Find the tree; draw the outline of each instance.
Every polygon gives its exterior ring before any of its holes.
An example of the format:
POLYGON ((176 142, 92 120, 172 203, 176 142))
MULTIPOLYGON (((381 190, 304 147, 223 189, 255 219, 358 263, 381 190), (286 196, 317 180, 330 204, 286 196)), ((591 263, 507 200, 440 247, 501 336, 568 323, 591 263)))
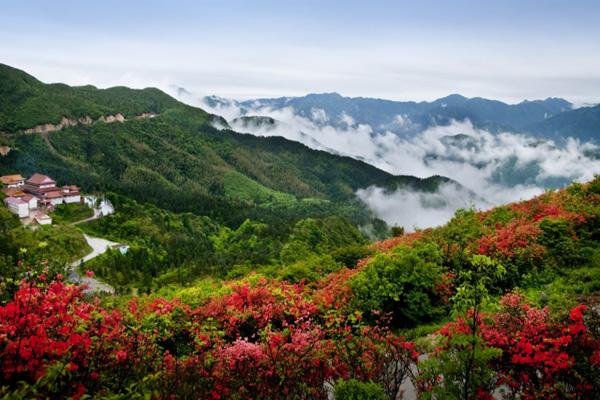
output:
POLYGON ((489 290, 494 281, 506 273, 503 267, 486 256, 475 255, 471 258, 470 269, 461 271, 458 281, 462 282, 453 298, 454 306, 453 313, 457 321, 446 325, 440 332, 441 345, 429 360, 423 362, 421 366, 420 389, 426 398, 434 397, 461 400, 492 398, 490 394, 495 386, 495 372, 492 368, 491 361, 500 356, 501 352, 498 348, 489 347, 481 336, 482 309, 490 300, 489 290))
POLYGON ((351 286, 355 295, 354 304, 357 308, 364 311, 366 315, 373 315, 373 311, 387 313, 391 313, 397 326, 411 326, 419 322, 428 321, 442 314, 444 305, 441 297, 437 290, 442 279, 441 256, 439 249, 434 243, 419 243, 412 247, 400 246, 391 253, 378 255, 373 258, 362 271, 351 280, 351 286))
POLYGON ((395 237, 403 236, 405 232, 405 231, 404 227, 400 226, 392 226, 391 231, 392 236, 395 237))

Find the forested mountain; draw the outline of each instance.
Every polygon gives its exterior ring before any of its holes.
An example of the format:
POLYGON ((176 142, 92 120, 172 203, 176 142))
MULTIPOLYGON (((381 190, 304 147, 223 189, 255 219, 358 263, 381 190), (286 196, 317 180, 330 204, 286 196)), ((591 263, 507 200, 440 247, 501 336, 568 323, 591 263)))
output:
POLYGON ((0 69, 0 128, 13 149, 7 156, 0 158, 0 173, 18 171, 24 174, 41 171, 60 179, 78 182, 87 190, 110 190, 175 211, 188 211, 211 216, 235 226, 248 217, 263 219, 280 217, 294 220, 301 216, 322 215, 334 212, 347 213, 364 223, 366 212, 355 201, 354 191, 373 184, 385 187, 409 186, 417 190, 433 190, 445 179, 437 177, 423 180, 408 176, 394 176, 357 160, 312 150, 300 144, 280 138, 258 138, 229 131, 219 131, 209 124, 217 118, 199 109, 182 104, 157 89, 134 90, 126 88, 97 89, 91 86, 71 87, 60 84, 44 84, 23 72, 3 65, 0 69), (72 119, 72 125, 55 132, 42 130, 41 134, 26 134, 22 132, 38 125, 59 123, 64 117, 72 119), (92 122, 103 116, 122 114, 124 121, 113 123, 92 122), (148 113, 154 118, 135 118, 148 113), (88 123, 78 123, 87 117, 92 120, 88 123))
POLYGON ((29 74, 4 64, 0 64, 0 132, 13 132, 44 124, 58 124, 63 117, 74 119, 89 117, 95 120, 100 116, 114 115, 119 113, 126 117, 132 117, 146 113, 158 113, 171 108, 179 106, 178 102, 159 90, 152 88, 141 90, 136 90, 123 87, 114 87, 103 91, 92 86, 70 87, 62 83, 50 84, 44 84, 29 74))
POLYGON ((414 133, 433 125, 448 123, 452 120, 463 120, 468 118, 477 126, 496 130, 501 129, 518 130, 530 124, 536 123, 572 109, 572 104, 561 98, 548 98, 544 100, 526 101, 514 105, 482 98, 468 98, 455 94, 430 102, 398 101, 359 97, 353 98, 341 96, 337 93, 325 93, 321 94, 311 94, 300 97, 290 97, 255 99, 237 102, 212 96, 204 98, 205 103, 211 107, 239 107, 242 113, 250 115, 259 113, 262 107, 274 110, 279 110, 289 107, 299 116, 309 119, 315 123, 343 127, 350 122, 369 125, 376 132, 390 131, 400 134, 414 133))
MULTIPOLYGON (((87 228, 91 232, 132 244, 132 251, 127 258, 119 259, 119 266, 99 268, 118 285, 152 288, 175 277, 178 282, 204 273, 227 274, 232 268, 276 264, 297 223, 315 218, 328 226, 358 235, 357 244, 365 239, 356 230, 359 225, 366 234, 380 237, 387 234, 387 227, 355 195, 356 190, 373 185, 391 189, 400 187, 416 191, 433 191, 448 179, 436 176, 428 179, 392 175, 355 159, 312 150, 302 144, 279 137, 264 138, 213 128, 213 123, 219 119, 199 109, 182 104, 157 89, 134 90, 126 88, 97 89, 91 86, 71 87, 60 84, 45 84, 21 71, 3 65, 0 69, 0 122, 2 140, 12 149, 7 155, 0 157, 0 174, 42 172, 59 181, 76 183, 86 192, 111 193, 118 214, 87 228)), ((11 254, 12 260, 18 259, 18 245, 14 245, 11 254)))

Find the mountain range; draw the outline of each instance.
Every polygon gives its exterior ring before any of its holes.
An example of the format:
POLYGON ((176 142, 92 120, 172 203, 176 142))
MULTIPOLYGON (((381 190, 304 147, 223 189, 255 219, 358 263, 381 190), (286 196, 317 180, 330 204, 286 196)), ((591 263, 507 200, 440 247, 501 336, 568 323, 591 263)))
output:
POLYGON ((295 114, 309 120, 318 125, 330 125, 341 129, 353 124, 370 126, 375 133, 392 132, 401 136, 412 135, 432 126, 446 125, 455 120, 470 120, 475 127, 482 128, 495 132, 506 131, 529 134, 542 138, 562 138, 570 136, 584 140, 596 140, 600 135, 600 106, 583 107, 575 109, 573 104, 562 98, 550 98, 511 104, 479 97, 468 98, 458 94, 453 94, 430 102, 398 101, 360 97, 344 97, 337 93, 322 93, 296 97, 263 98, 239 101, 212 96, 203 97, 203 102, 209 107, 215 109, 230 107, 237 107, 241 114, 247 116, 260 115, 261 110, 272 110, 292 109, 295 114))

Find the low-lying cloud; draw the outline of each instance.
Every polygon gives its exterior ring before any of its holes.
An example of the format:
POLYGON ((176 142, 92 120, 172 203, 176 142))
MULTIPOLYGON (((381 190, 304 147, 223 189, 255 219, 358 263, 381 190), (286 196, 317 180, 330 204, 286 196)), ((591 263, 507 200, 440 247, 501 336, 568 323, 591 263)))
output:
MULTIPOLYGON (((376 133, 370 125, 356 123, 349 115, 343 114, 340 121, 333 121, 323 109, 313 108, 311 119, 300 116, 290 107, 275 109, 264 107, 243 110, 234 102, 212 107, 201 103, 202 107, 229 120, 243 115, 269 116, 277 121, 275 125, 256 124, 252 125, 230 122, 232 129, 260 136, 281 136, 303 143, 309 147, 360 159, 390 173, 423 177, 438 175, 449 177, 462 185, 462 190, 453 185, 445 185, 436 193, 417 193, 402 189, 391 193, 375 186, 359 190, 356 195, 389 224, 400 225, 408 229, 416 227, 423 228, 446 223, 457 209, 472 206, 483 209, 496 205, 533 197, 548 188, 559 188, 573 181, 587 181, 600 171, 600 148, 590 143, 583 143, 571 138, 560 144, 549 140, 542 140, 510 132, 493 133, 474 127, 470 121, 453 121, 450 125, 429 127, 410 137, 390 131, 376 133)), ((405 126, 413 123, 407 116, 398 116, 398 123, 405 126)))
POLYGON ((436 226, 449 220, 457 209, 473 207, 486 208, 491 205, 484 200, 475 198, 468 192, 451 183, 442 185, 437 192, 431 193, 400 190, 389 193, 382 188, 373 186, 357 191, 357 196, 368 205, 374 213, 391 225, 403 226, 408 232, 418 228, 436 226))

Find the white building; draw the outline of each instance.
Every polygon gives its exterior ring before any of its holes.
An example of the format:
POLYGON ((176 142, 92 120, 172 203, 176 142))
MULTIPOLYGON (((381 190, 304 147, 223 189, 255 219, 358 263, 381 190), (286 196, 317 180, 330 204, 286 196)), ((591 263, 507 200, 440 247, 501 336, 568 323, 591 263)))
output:
POLYGON ((116 244, 112 246, 112 249, 116 249, 119 250, 122 255, 126 255, 128 253, 129 247, 128 245, 124 244, 116 244))
POLYGON ((78 186, 72 185, 70 186, 63 186, 62 190, 63 198, 64 203, 80 203, 81 201, 81 197, 78 186))
POLYGON ((34 210, 38 208, 38 199, 34 196, 30 194, 25 194, 21 199, 29 204, 28 205, 29 210, 34 210))
POLYGON ((46 214, 42 212, 37 212, 34 216, 34 220, 40 225, 51 225, 52 223, 52 218, 46 214))
POLYGON ((52 205, 56 206, 64 203, 64 198, 61 192, 59 191, 54 191, 46 193, 45 200, 48 200, 52 205))
POLYGON ((29 203, 19 198, 9 197, 4 200, 6 205, 10 212, 17 215, 20 218, 24 218, 29 216, 29 203))

